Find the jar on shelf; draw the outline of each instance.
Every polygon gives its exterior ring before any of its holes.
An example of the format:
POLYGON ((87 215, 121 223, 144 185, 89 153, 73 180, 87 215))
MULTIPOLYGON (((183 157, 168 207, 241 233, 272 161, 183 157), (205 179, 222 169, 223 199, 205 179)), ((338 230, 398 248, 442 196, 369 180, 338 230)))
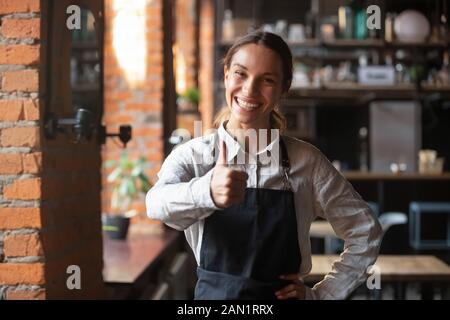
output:
POLYGON ((231 10, 227 9, 224 13, 224 19, 222 25, 222 37, 223 41, 233 41, 235 36, 233 21, 233 14, 231 10))
POLYGON ((347 39, 351 39, 353 36, 353 13, 351 7, 347 6, 340 6, 338 9, 338 18, 339 34, 340 38, 347 39))
POLYGON ((388 13, 386 14, 385 23, 385 35, 384 40, 387 42, 393 42, 395 38, 394 28, 395 18, 395 14, 393 13, 388 13))

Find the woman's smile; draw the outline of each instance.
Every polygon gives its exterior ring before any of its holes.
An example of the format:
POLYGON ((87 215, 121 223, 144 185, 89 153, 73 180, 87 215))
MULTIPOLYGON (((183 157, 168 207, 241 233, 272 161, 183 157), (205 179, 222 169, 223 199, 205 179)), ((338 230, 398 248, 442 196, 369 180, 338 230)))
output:
POLYGON ((234 97, 234 100, 237 105, 241 108, 247 111, 252 111, 262 106, 262 104, 257 102, 251 101, 244 99, 245 98, 234 97))

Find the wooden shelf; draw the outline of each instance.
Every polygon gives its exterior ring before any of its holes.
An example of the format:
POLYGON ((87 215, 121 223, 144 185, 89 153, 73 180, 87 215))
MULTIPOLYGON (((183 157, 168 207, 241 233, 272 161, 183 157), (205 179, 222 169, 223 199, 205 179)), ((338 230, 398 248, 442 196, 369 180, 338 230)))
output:
POLYGON ((357 47, 366 48, 444 48, 448 45, 444 42, 434 42, 414 43, 410 43, 397 41, 391 42, 385 42, 384 40, 376 39, 355 40, 355 39, 339 39, 329 42, 325 42, 321 43, 322 46, 331 47, 338 47, 359 48, 357 47))
POLYGON ((450 86, 434 86, 426 85, 422 86, 421 91, 417 91, 414 85, 410 84, 400 84, 389 86, 382 86, 366 85, 355 83, 329 83, 317 88, 311 87, 293 88, 289 91, 288 98, 291 99, 302 99, 306 98, 321 99, 364 99, 368 100, 383 99, 392 99, 396 100, 409 99, 415 99, 420 97, 421 93, 440 92, 449 97, 450 97, 450 86))
MULTIPOLYGON (((405 99, 416 99, 420 93, 424 93, 439 92, 443 93, 450 98, 450 85, 444 86, 422 85, 421 92, 415 90, 415 86, 411 84, 398 84, 390 86, 370 85, 365 85, 357 83, 348 83, 343 82, 339 83, 331 83, 325 84, 320 87, 294 87, 290 89, 286 100, 307 99, 347 99, 349 100, 367 97, 371 99, 379 99, 377 98, 398 100, 405 99)), ((225 88, 222 82, 218 89, 224 92, 225 88)))
MULTIPOLYGON (((410 43, 397 41, 391 42, 386 42, 380 39, 365 39, 361 40, 351 39, 337 39, 333 41, 323 41, 316 39, 307 39, 304 41, 295 42, 289 41, 287 42, 291 48, 304 47, 317 48, 321 47, 330 48, 352 48, 350 49, 359 48, 390 48, 395 49, 406 48, 415 49, 419 48, 423 49, 444 48, 448 48, 448 43, 441 41, 436 42, 410 43)), ((234 41, 221 41, 220 45, 223 49, 230 48, 234 41)))
POLYGON ((324 41, 320 43, 320 46, 331 47, 338 47, 343 48, 341 47, 354 48, 360 47, 371 48, 382 47, 384 44, 382 40, 376 39, 366 39, 362 40, 348 39, 337 39, 333 41, 324 41))
POLYGON ((323 85, 324 88, 330 90, 344 90, 361 91, 365 91, 369 90, 374 91, 411 91, 415 89, 414 84, 406 84, 384 85, 366 85, 358 83, 350 82, 334 82, 328 83, 323 85))
POLYGON ((373 180, 450 180, 450 172, 445 172, 441 174, 432 174, 410 173, 400 173, 396 174, 392 173, 363 172, 359 171, 346 171, 342 173, 345 177, 345 178, 352 181, 373 180))

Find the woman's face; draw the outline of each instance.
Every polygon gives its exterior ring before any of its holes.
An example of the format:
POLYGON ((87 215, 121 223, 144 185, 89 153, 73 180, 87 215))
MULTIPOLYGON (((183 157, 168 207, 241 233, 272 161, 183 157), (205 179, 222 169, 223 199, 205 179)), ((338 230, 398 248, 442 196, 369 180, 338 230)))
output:
POLYGON ((253 44, 249 44, 241 47, 233 56, 229 68, 225 67, 224 73, 225 75, 224 80, 226 91, 226 98, 227 104, 231 111, 231 122, 239 122, 240 127, 253 128, 269 128, 270 124, 270 113, 281 96, 283 77, 281 59, 276 52, 262 45, 253 44))

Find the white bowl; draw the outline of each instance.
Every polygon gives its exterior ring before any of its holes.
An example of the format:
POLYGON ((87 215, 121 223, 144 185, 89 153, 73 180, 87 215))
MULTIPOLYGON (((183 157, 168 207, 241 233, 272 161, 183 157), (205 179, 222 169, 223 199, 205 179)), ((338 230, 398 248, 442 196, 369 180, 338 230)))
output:
POLYGON ((424 43, 430 32, 430 25, 427 19, 421 12, 414 10, 405 10, 395 19, 394 28, 395 33, 398 40, 402 42, 413 43, 424 43))

